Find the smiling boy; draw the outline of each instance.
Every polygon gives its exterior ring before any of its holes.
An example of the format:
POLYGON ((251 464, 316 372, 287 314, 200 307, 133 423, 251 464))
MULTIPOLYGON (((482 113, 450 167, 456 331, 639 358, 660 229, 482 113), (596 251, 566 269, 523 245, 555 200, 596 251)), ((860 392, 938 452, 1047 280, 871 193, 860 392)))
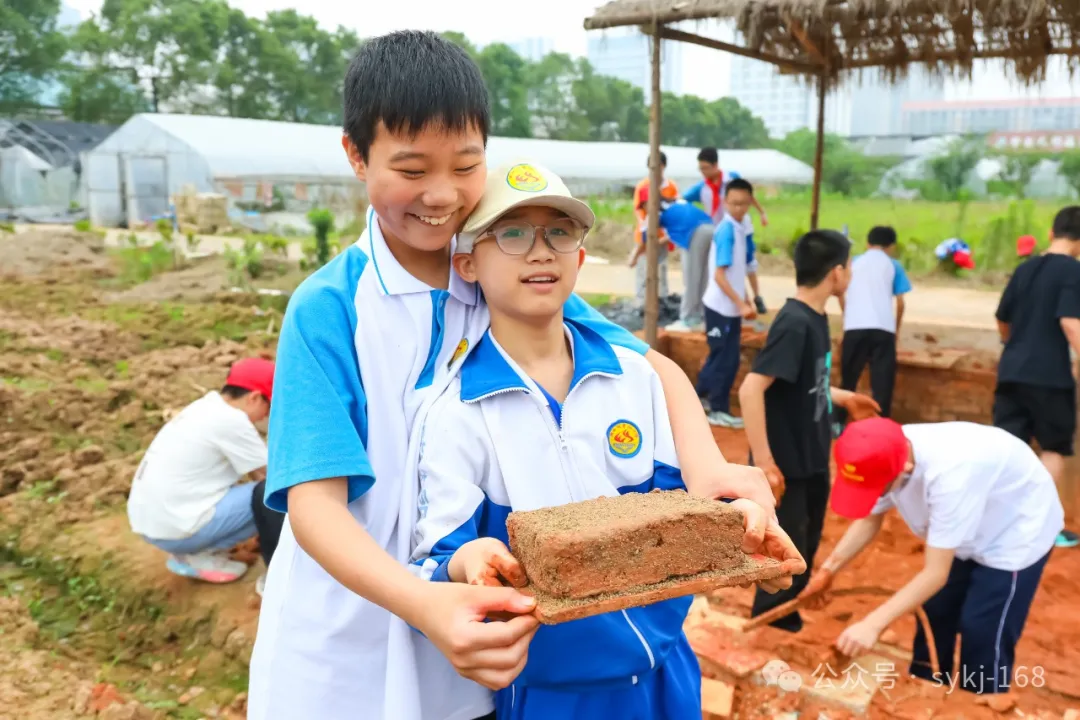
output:
MULTIPOLYGON (((268 575, 251 669, 249 712, 250 720, 351 720, 358 717, 392 720, 470 720, 490 710, 490 700, 476 701, 475 682, 491 688, 507 687, 519 671, 536 622, 529 614, 534 601, 513 589, 424 582, 407 570, 419 488, 408 472, 408 449, 418 411, 442 391, 488 328, 488 312, 478 288, 451 271, 454 235, 478 203, 486 181, 485 146, 490 122, 489 99, 479 69, 461 49, 434 33, 407 31, 367 40, 351 64, 346 78, 343 146, 358 179, 366 183, 370 206, 362 238, 301 284, 291 301, 283 323, 277 358, 278 386, 270 426, 267 505, 289 514, 268 575), (496 611, 518 616, 506 622, 483 622, 496 611)), ((713 497, 750 497, 771 512, 773 504, 759 472, 724 463, 684 374, 670 360, 647 351, 663 383, 687 485, 713 497)), ((645 354, 647 347, 572 296, 563 312, 613 342, 645 354)), ((775 522, 766 531, 764 552, 782 558, 799 556, 775 522)))

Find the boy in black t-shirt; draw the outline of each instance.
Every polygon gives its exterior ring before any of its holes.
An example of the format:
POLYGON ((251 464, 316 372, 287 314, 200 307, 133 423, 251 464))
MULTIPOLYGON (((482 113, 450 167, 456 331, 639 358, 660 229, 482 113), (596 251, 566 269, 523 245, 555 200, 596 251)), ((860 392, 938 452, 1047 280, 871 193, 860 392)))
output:
MULTIPOLYGON (((739 396, 753 463, 764 471, 778 500, 777 518, 807 562, 808 572, 794 578, 790 589, 773 594, 756 593, 751 616, 756 616, 797 596, 810 580, 812 561, 820 540, 830 491, 829 462, 833 402, 847 410, 854 420, 881 412, 871 397, 831 387, 831 344, 825 306, 830 297, 842 295, 850 280, 850 241, 837 231, 821 230, 807 233, 795 244, 794 259, 798 289, 794 298, 787 301, 771 325, 765 344, 740 388, 739 396)), ((800 631, 803 622, 797 611, 775 622, 772 626, 793 632, 800 631)))
MULTIPOLYGON (((1060 211, 1054 221, 1049 249, 1044 254, 1026 261, 1018 267, 1004 290, 996 315, 1004 347, 999 365, 993 413, 993 424, 1030 443, 1033 437, 1038 443, 1043 463, 1058 484, 1064 473, 1064 458, 1074 454, 1073 439, 1076 428, 1076 387, 1069 353, 1070 347, 1080 356, 1080 241, 1080 206, 1070 206, 1060 211)), ((1064 531, 1058 536, 1057 547, 1073 547, 1080 543, 1080 538, 1072 531, 1064 531)))

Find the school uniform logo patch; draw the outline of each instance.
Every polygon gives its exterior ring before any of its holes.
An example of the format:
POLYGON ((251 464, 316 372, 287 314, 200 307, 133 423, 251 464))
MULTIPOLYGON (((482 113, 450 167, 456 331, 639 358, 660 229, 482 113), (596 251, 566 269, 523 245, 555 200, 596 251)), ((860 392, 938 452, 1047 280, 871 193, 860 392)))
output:
POLYGON ((639 427, 634 423, 628 420, 618 420, 608 427, 607 434, 610 452, 614 455, 621 458, 632 458, 641 450, 641 432, 639 427))
POLYGON ((452 367, 459 359, 465 355, 469 346, 468 339, 462 338, 456 347, 447 365, 447 368, 452 367))
POLYGON ((534 166, 527 164, 520 164, 511 168, 507 176, 507 182, 509 186, 518 191, 533 193, 542 191, 548 187, 548 182, 544 177, 534 166))

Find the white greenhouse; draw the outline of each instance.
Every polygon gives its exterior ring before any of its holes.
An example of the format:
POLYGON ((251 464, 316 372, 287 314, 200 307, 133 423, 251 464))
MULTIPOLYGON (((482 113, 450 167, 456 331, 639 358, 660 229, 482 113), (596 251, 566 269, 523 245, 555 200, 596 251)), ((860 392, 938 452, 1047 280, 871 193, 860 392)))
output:
MULTIPOLYGON (((110 226, 147 221, 169 211, 169 197, 191 186, 198 192, 219 192, 229 197, 232 211, 270 210, 301 214, 316 203, 349 214, 363 188, 356 181, 341 146, 341 128, 335 127, 209 116, 137 114, 86 156, 86 189, 91 220, 95 225, 110 226)), ((586 194, 621 191, 647 176, 648 145, 639 143, 593 143, 492 137, 488 147, 488 166, 523 160, 538 161, 561 175, 575 193, 586 194)), ((763 185, 810 184, 813 175, 811 167, 775 150, 721 150, 721 165, 763 185)), ((666 148, 669 176, 682 186, 699 180, 695 148, 666 148)))

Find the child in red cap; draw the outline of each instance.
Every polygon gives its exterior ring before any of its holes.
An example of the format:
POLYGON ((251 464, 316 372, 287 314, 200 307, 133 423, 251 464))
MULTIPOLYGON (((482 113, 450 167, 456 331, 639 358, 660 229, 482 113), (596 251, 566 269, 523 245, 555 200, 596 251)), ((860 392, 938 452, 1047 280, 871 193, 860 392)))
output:
POLYGON ((1063 527, 1064 515, 1053 480, 1029 446, 1001 429, 965 422, 901 425, 884 418, 872 418, 850 424, 833 447, 837 471, 830 504, 836 513, 854 520, 803 595, 820 595, 830 587, 833 576, 852 561, 874 539, 888 510, 895 508, 912 531, 925 542, 925 566, 885 603, 847 628, 835 645, 852 658, 869 652, 884 629, 897 619, 922 606, 929 620, 941 673, 935 676, 929 666, 928 640, 920 627, 916 630, 910 674, 976 693, 1004 693, 1012 683, 1015 649, 1058 531, 1063 527), (953 666, 956 635, 960 635, 960 667, 953 666))
POLYGON ((233 364, 221 392, 211 392, 189 405, 163 427, 149 447, 135 475, 127 507, 132 530, 153 545, 171 554, 166 565, 172 573, 214 583, 227 583, 241 578, 248 565, 228 559, 229 549, 266 529, 264 560, 268 561, 281 527, 281 519, 274 519, 262 503, 268 451, 257 427, 268 418, 273 385, 274 363, 260 358, 248 358, 233 364), (245 475, 259 482, 238 485, 245 475))

